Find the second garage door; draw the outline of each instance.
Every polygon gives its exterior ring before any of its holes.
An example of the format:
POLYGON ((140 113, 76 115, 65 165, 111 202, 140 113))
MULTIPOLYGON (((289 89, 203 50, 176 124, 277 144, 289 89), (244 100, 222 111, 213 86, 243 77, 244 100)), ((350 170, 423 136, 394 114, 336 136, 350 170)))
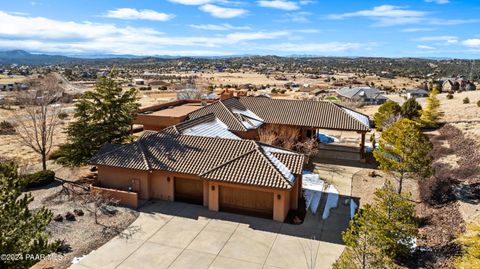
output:
POLYGON ((251 215, 259 217, 272 218, 273 216, 273 193, 257 191, 220 186, 219 201, 220 210, 234 213, 238 213, 251 215))
POLYGON ((180 178, 175 178, 175 184, 174 188, 175 194, 175 201, 179 201, 198 204, 203 204, 203 181, 199 180, 180 178))

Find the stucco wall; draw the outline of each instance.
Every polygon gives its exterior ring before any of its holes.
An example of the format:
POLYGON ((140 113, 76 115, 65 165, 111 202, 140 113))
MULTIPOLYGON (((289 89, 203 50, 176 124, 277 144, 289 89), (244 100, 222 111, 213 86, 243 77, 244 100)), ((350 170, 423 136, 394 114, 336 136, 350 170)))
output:
POLYGON ((150 195, 149 172, 145 171, 130 169, 120 168, 100 165, 98 168, 98 179, 101 187, 112 188, 127 191, 131 188, 131 190, 139 193, 139 198, 144 199, 150 199, 150 195))
POLYGON ((138 194, 135 192, 131 192, 114 189, 98 187, 99 186, 91 186, 91 192, 94 193, 99 193, 111 199, 117 200, 119 204, 125 206, 135 209, 137 209, 138 205, 138 194))

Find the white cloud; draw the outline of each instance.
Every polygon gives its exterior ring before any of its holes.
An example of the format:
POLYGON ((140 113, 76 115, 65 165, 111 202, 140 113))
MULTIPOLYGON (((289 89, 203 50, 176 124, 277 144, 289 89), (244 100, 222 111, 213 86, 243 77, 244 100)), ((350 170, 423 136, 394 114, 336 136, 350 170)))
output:
POLYGON ((272 8, 290 11, 294 10, 298 10, 300 8, 298 4, 296 2, 283 0, 263 0, 257 2, 259 6, 263 7, 272 8))
POLYGON ((425 2, 433 3, 442 4, 447 4, 451 1, 447 0, 425 0, 425 2))
POLYGON ((427 50, 435 50, 436 48, 431 46, 423 45, 418 45, 417 48, 427 50))
POLYGON ((221 52, 210 53, 203 48, 214 48, 224 50, 225 46, 234 46, 245 42, 257 40, 269 40, 291 35, 295 31, 251 32, 234 32, 226 35, 204 36, 168 36, 163 33, 150 28, 128 27, 119 27, 112 24, 105 24, 86 22, 78 22, 54 20, 42 17, 33 17, 14 15, 0 11, 0 48, 7 49, 24 49, 34 52, 79 54, 96 53, 123 54, 146 55, 159 55, 163 54, 178 55, 220 55, 221 52), (191 51, 187 48, 196 48, 191 51))
POLYGON ((211 4, 208 4, 200 6, 200 10, 210 14, 211 16, 219 18, 232 18, 244 15, 247 13, 247 10, 238 8, 228 8, 215 5, 211 4))
POLYGON ((284 43, 270 46, 270 49, 275 50, 289 52, 305 53, 303 52, 312 53, 324 53, 343 52, 357 50, 362 48, 369 49, 377 44, 373 43, 367 43, 367 44, 347 42, 328 42, 324 43, 305 43, 301 44, 295 43, 284 43))
POLYGON ((480 48, 480 39, 476 38, 477 39, 468 39, 462 42, 462 44, 468 47, 476 48, 480 48))
POLYGON ((288 18, 287 21, 302 23, 304 23, 309 22, 309 21, 308 17, 312 15, 313 14, 309 12, 305 12, 301 11, 303 12, 294 12, 285 14, 286 17, 288 18))
POLYGON ((152 10, 138 10, 130 8, 120 8, 113 10, 108 10, 104 17, 120 19, 135 20, 145 20, 164 21, 168 21, 176 16, 172 14, 162 13, 152 10))
POLYGON ((458 41, 458 37, 454 36, 426 36, 428 37, 423 37, 414 39, 414 41, 444 41, 448 43, 457 43, 458 41))
POLYGON ((418 32, 431 31, 434 29, 430 28, 407 28, 400 31, 403 32, 410 33, 414 32, 418 32))
POLYGON ((212 0, 168 0, 171 2, 186 5, 202 5, 207 4, 213 2, 212 0))
POLYGON ((380 27, 390 26, 411 24, 434 25, 445 26, 456 25, 480 22, 478 19, 445 19, 429 17, 429 12, 409 9, 405 7, 390 5, 381 5, 383 6, 378 6, 371 9, 339 14, 332 14, 326 17, 329 19, 336 20, 354 17, 366 17, 377 22, 372 26, 382 26, 380 27))
POLYGON ((353 17, 366 17, 377 20, 384 24, 394 25, 397 24, 401 24, 409 22, 417 22, 421 20, 427 13, 422 11, 410 10, 406 9, 402 7, 390 5, 384 5, 378 6, 370 10, 362 10, 354 12, 339 14, 333 14, 328 16, 329 19, 343 19, 353 17))
POLYGON ((248 30, 252 29, 248 26, 234 26, 230 24, 226 23, 222 24, 190 24, 189 26, 195 29, 203 30, 218 31, 238 30, 248 30))

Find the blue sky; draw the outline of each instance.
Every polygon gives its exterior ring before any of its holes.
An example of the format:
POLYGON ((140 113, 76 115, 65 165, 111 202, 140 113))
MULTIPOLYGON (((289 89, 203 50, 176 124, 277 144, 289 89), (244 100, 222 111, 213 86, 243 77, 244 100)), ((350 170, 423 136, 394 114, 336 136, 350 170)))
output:
POLYGON ((260 0, 256 1, 218 0, 80 0, 73 1, 57 0, 10 1, 2 0, 0 7, 0 50, 16 49, 53 54, 78 55, 111 54, 207 56, 250 54, 271 55, 370 56, 399 57, 437 57, 480 58, 480 0, 405 0, 401 1, 335 0, 260 0))

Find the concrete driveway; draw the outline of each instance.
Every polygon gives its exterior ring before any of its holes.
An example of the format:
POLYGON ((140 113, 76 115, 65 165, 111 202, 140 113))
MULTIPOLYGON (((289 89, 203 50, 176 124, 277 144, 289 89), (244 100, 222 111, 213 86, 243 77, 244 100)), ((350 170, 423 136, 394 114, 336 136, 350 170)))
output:
POLYGON ((123 233, 88 255, 77 264, 71 266, 72 269, 131 268, 193 268, 197 269, 206 268, 250 269, 257 268, 314 269, 329 268, 343 250, 341 243, 341 232, 348 225, 349 208, 341 200, 338 208, 331 211, 331 216, 325 221, 321 220, 321 213, 316 216, 308 215, 304 225, 291 225, 258 218, 221 212, 212 212, 202 206, 173 202, 154 202, 142 207, 139 218, 123 233))

